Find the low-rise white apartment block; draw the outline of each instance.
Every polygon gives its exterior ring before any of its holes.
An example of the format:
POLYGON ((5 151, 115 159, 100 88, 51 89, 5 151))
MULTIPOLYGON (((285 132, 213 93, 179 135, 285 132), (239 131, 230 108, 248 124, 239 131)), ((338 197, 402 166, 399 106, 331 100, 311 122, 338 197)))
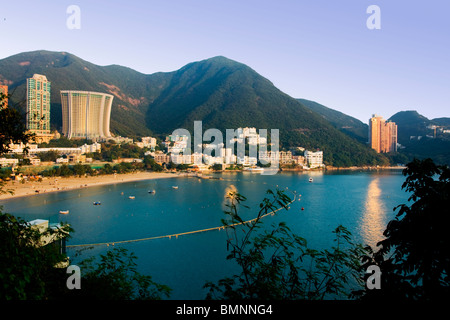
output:
POLYGON ((16 159, 0 158, 0 167, 10 167, 17 166, 20 160, 16 159))
POLYGON ((30 162, 31 165, 36 166, 40 165, 41 163, 41 162, 40 158, 33 157, 29 157, 31 158, 28 158, 30 162))
POLYGON ((184 135, 171 135, 166 138, 165 145, 168 149, 168 153, 176 153, 185 152, 188 147, 188 143, 189 137, 184 135))
POLYGON ((205 162, 210 161, 206 155, 199 153, 195 153, 188 155, 174 153, 170 155, 170 158, 173 163, 178 164, 201 164, 205 159, 205 162))
POLYGON ((155 162, 159 164, 168 163, 172 160, 171 159, 170 155, 167 154, 160 151, 158 151, 154 154, 154 158, 155 162))
POLYGON ((9 147, 11 151, 9 152, 12 153, 20 154, 24 153, 25 148, 28 148, 28 153, 31 155, 52 151, 58 152, 60 154, 66 154, 64 155, 73 154, 81 154, 90 153, 101 152, 101 144, 95 142, 91 145, 85 144, 77 148, 70 147, 64 148, 66 147, 59 147, 39 148, 37 144, 28 144, 24 145, 23 143, 17 144, 11 144, 9 147))
POLYGON ((61 158, 57 158, 56 161, 57 164, 65 164, 69 163, 69 159, 67 158, 59 157, 61 158))
POLYGON ((144 145, 144 147, 151 148, 155 148, 157 144, 157 142, 156 138, 152 137, 142 137, 142 141, 144 145))
POLYGON ((236 129, 236 137, 231 139, 230 142, 233 143, 237 142, 238 143, 244 143, 246 138, 249 145, 255 145, 264 144, 268 143, 266 137, 262 137, 257 133, 256 128, 252 127, 251 128, 247 127, 243 128, 240 128, 236 129))
POLYGON ((264 164, 272 163, 288 164, 292 163, 293 160, 291 151, 260 151, 259 154, 259 158, 260 162, 264 164))
POLYGON ((253 166, 257 164, 258 160, 256 157, 245 156, 243 157, 237 157, 237 164, 239 164, 245 166, 253 166))
POLYGON ((304 154, 307 165, 310 168, 316 168, 323 167, 323 151, 318 151, 314 152, 306 150, 304 154))

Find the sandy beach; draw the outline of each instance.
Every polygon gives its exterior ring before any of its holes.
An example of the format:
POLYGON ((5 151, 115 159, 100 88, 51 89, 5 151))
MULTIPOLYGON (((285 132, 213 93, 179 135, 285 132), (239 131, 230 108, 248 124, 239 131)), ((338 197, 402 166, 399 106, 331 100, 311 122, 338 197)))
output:
POLYGON ((175 173, 142 172, 141 172, 136 173, 120 174, 80 177, 56 177, 42 178, 42 182, 34 181, 29 181, 22 183, 19 181, 9 181, 3 186, 3 190, 12 190, 14 194, 0 194, 0 200, 5 200, 20 197, 52 192, 58 192, 103 185, 104 185, 143 180, 178 177, 179 175, 175 173))

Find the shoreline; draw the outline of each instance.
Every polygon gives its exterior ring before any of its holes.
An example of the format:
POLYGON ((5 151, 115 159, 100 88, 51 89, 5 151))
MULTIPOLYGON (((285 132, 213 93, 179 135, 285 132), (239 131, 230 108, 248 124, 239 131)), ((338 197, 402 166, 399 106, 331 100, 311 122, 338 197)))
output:
POLYGON ((402 170, 406 168, 406 166, 364 166, 360 167, 356 166, 348 167, 337 167, 327 166, 326 169, 328 171, 343 171, 347 170, 349 171, 362 170, 366 171, 381 170, 402 170))
POLYGON ((29 181, 25 183, 22 183, 18 181, 7 181, 3 187, 3 190, 12 190, 14 194, 7 193, 3 194, 0 194, 0 201, 32 196, 34 195, 68 191, 96 186, 106 185, 145 180, 152 180, 156 179, 180 177, 180 175, 174 173, 144 172, 138 172, 136 173, 114 174, 97 176, 75 177, 57 177, 43 178, 42 182, 36 181, 29 181))
MULTIPOLYGON (((194 177, 206 179, 215 179, 208 175, 204 176, 195 174, 190 175, 182 172, 178 173, 170 172, 134 172, 136 173, 113 174, 96 176, 74 177, 53 177, 43 178, 42 182, 36 181, 30 181, 23 183, 16 181, 7 181, 3 187, 3 190, 12 190, 14 194, 8 193, 0 194, 0 201, 32 196, 34 195, 67 191, 97 186, 137 181, 179 177, 194 177)), ((362 170, 366 171, 379 170, 399 170, 405 168, 400 166, 382 167, 369 167, 347 167, 343 168, 335 167, 328 167, 318 170, 307 170, 285 169, 280 170, 280 173, 285 172, 301 172, 305 173, 321 171, 323 172, 330 171, 351 171, 362 170)), ((242 170, 231 170, 233 171, 222 170, 214 173, 233 173, 242 172, 242 170)))

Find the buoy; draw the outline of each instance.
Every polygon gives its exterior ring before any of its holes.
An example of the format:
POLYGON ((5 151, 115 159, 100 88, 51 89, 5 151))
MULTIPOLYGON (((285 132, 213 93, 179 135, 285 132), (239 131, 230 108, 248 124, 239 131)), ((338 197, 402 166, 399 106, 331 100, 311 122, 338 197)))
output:
POLYGON ((302 207, 301 209, 303 212, 304 208, 304 207, 302 207))

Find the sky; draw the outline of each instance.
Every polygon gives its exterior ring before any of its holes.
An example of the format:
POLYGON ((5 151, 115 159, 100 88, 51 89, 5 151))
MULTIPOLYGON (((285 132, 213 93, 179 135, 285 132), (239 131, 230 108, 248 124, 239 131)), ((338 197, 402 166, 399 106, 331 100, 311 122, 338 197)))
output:
POLYGON ((279 89, 292 97, 312 100, 366 122, 375 113, 387 119, 399 111, 415 110, 430 119, 450 116, 450 0, 411 1, 399 0, 205 0, 131 0, 123 1, 77 0, 1 1, 0 5, 0 33, 2 37, 0 59, 26 51, 43 50, 69 52, 85 60, 102 66, 114 64, 125 66, 145 74, 174 71, 189 63, 221 55, 247 65, 269 80, 279 89), (371 5, 376 5, 379 11, 367 10, 371 5), (79 11, 71 11, 71 5, 76 5, 79 11))

